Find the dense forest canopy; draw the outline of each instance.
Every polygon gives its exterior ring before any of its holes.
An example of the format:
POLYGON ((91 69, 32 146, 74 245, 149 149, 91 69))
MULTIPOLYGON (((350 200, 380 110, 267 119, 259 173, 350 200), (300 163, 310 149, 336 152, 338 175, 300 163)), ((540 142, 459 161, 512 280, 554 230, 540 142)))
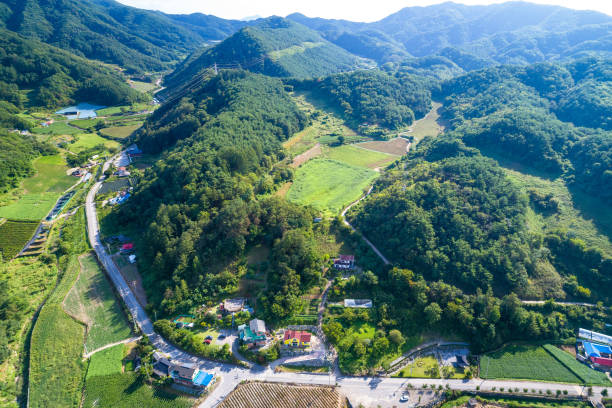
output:
MULTIPOLYGON (((307 124, 307 119, 288 95, 279 80, 243 71, 222 71, 193 94, 176 104, 161 107, 147 122, 137 140, 145 151, 157 152, 166 148, 165 156, 139 181, 134 197, 118 214, 122 220, 145 228, 143 254, 145 265, 144 282, 158 294, 152 301, 161 312, 170 314, 235 290, 238 277, 244 273, 244 266, 239 262, 248 247, 258 242, 264 242, 273 247, 274 257, 269 275, 271 300, 265 304, 272 317, 281 306, 272 306, 278 302, 286 306, 320 274, 317 257, 309 243, 314 216, 311 211, 275 198, 257 198, 258 193, 267 192, 270 183, 281 182, 292 176, 292 170, 274 165, 283 155, 281 143, 307 124), (275 282, 283 279, 292 281, 284 285, 275 282)), ((275 320, 284 317, 277 314, 275 320)))
POLYGON ((67 50, 84 57, 118 65, 130 71, 143 72, 152 70, 159 71, 166 68, 200 46, 205 40, 221 40, 245 24, 240 22, 209 17, 168 16, 158 12, 129 7, 112 0, 1 0, 0 5, 0 25, 25 37, 39 40, 67 50))
MULTIPOLYGON (((7 105, 1 109, 10 112, 12 106, 22 110, 24 106, 53 108, 79 101, 85 101, 106 105, 127 104, 143 100, 146 96, 129 87, 122 76, 102 65, 73 55, 65 51, 34 40, 28 40, 7 30, 0 29, 0 96, 7 105), (23 94, 27 91, 27 99, 23 94)), ((13 123, 17 127, 24 128, 23 124, 13 123)))
POLYGON ((564 64, 541 63, 525 67, 509 66, 496 67, 472 72, 443 82, 436 96, 444 99, 444 116, 450 123, 452 136, 462 138, 467 144, 554 174, 561 174, 582 189, 592 194, 610 200, 610 194, 607 185, 612 170, 608 147, 612 138, 610 119, 612 112, 610 108, 610 60, 587 58, 564 64), (587 97, 581 90, 584 86, 592 88, 587 97))
POLYGON ((394 262, 419 274, 428 280, 441 280, 458 286, 472 293, 478 288, 485 292, 491 289, 498 294, 513 292, 523 296, 565 297, 565 291, 573 296, 578 295, 577 288, 568 286, 550 267, 553 263, 566 279, 575 273, 581 283, 591 288, 594 295, 609 300, 609 294, 599 291, 600 286, 612 279, 610 268, 612 260, 580 243, 571 244, 571 237, 555 232, 543 237, 528 232, 525 221, 528 198, 514 186, 494 161, 482 157, 476 149, 467 147, 457 138, 446 136, 436 140, 427 139, 401 163, 377 182, 372 196, 352 211, 350 215, 357 228, 367 236, 394 262), (533 287, 534 278, 549 273, 550 279, 545 287, 533 287), (575 246, 573 258, 559 249, 567 245, 575 246), (592 250, 598 255, 585 255, 592 250))
POLYGON ((431 108, 431 94, 425 82, 417 77, 399 72, 394 74, 378 70, 361 70, 348 73, 337 74, 318 80, 304 81, 295 85, 300 89, 306 89, 338 108, 355 128, 364 123, 376 124, 388 129, 397 129, 405 125, 410 125, 416 119, 422 118, 431 108))

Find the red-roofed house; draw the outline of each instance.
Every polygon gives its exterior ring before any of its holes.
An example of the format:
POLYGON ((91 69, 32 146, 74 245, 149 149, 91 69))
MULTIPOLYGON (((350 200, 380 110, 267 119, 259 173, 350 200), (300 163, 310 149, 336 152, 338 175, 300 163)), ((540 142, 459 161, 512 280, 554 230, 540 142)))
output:
POLYGON ((123 245, 122 244, 121 249, 123 251, 128 251, 133 249, 133 244, 131 243, 127 243, 123 245))
POLYGON ((354 266, 355 259, 353 255, 340 255, 339 257, 334 260, 334 268, 339 269, 352 269, 354 266))
POLYGON ((311 333, 304 331, 286 330, 284 335, 284 339, 283 343, 288 346, 295 347, 306 347, 310 346, 311 337, 311 333))

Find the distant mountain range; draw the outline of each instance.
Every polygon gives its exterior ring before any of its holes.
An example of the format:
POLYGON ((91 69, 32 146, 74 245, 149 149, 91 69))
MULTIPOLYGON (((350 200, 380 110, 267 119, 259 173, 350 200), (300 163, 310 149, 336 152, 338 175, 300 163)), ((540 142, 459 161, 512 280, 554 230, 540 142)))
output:
POLYGON ((446 48, 453 47, 499 63, 532 63, 550 59, 598 54, 610 55, 612 51, 612 17, 593 11, 579 11, 557 6, 541 5, 523 2, 510 2, 485 6, 469 6, 448 2, 432 6, 405 8, 379 21, 371 23, 357 23, 344 20, 331 20, 307 17, 301 14, 292 14, 286 17, 320 32, 325 38, 359 56, 374 59, 381 63, 400 60, 408 56, 421 57, 438 54, 446 48))
POLYGON ((116 65, 133 73, 167 70, 189 55, 173 76, 194 74, 206 64, 245 64, 264 57, 265 61, 251 70, 277 76, 320 76, 358 66, 361 57, 380 63, 399 62, 420 66, 429 64, 414 59, 435 56, 447 74, 499 64, 525 64, 593 55, 612 57, 612 17, 593 11, 577 11, 561 7, 519 2, 511 2, 486 6, 468 6, 449 2, 431 6, 405 8, 377 22, 365 23, 309 17, 296 13, 282 19, 278 17, 250 20, 228 20, 205 14, 174 15, 126 6, 113 0, 0 0, 0 28, 68 50, 78 55, 116 65), (225 39, 229 40, 213 49, 206 48, 225 39))

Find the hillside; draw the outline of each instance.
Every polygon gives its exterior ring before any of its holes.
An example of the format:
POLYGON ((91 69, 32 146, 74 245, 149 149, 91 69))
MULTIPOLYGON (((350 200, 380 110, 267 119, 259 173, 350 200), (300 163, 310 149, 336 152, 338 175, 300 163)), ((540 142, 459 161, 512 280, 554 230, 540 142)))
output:
POLYGON ((398 55, 409 55, 420 57, 439 54, 447 47, 460 49, 480 58, 490 58, 499 63, 510 63, 527 64, 552 59, 567 58, 592 54, 609 56, 612 17, 592 11, 578 11, 557 6, 539 5, 523 2, 510 2, 485 6, 469 6, 449 2, 426 7, 407 7, 374 23, 355 23, 342 20, 328 20, 293 14, 287 17, 320 32, 326 38, 358 55, 382 62, 397 61, 398 55), (379 48, 369 47, 373 43, 379 43, 379 48))
POLYGON ((24 106, 54 108, 80 100, 107 105, 132 103, 142 99, 145 96, 130 88, 120 74, 101 64, 78 57, 68 52, 35 40, 29 40, 4 29, 0 29, 0 58, 2 65, 0 72, 0 116, 1 126, 24 129, 31 125, 16 115, 24 106))
POLYGON ((29 38, 37 39, 91 59, 95 59, 119 66, 128 70, 137 72, 162 70, 197 48, 206 40, 221 40, 239 28, 239 23, 206 16, 168 16, 158 12, 143 10, 123 5, 112 0, 1 0, 0 5, 0 25, 29 38))
POLYGON ((356 68, 361 64, 360 60, 346 51, 328 42, 317 33, 297 23, 277 17, 273 17, 256 22, 254 26, 246 27, 214 47, 198 51, 177 67, 175 71, 166 78, 166 83, 171 87, 189 80, 203 69, 216 64, 221 67, 241 67, 251 71, 277 77, 317 77, 356 68))

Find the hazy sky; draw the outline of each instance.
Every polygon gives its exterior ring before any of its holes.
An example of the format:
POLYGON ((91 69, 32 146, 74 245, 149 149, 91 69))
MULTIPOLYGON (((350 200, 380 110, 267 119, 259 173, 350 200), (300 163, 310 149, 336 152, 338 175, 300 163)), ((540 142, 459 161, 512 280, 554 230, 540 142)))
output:
MULTIPOLYGON (((436 4, 443 1, 436 0, 292 0, 118 0, 119 2, 141 8, 160 10, 169 13, 185 13, 200 12, 230 19, 239 19, 256 15, 266 17, 270 15, 278 15, 283 16, 295 12, 300 12, 310 17, 341 18, 356 21, 376 21, 404 7, 436 4)), ((612 16, 612 0, 533 0, 533 3, 554 4, 576 9, 585 9, 596 10, 612 16)), ((467 4, 487 4, 504 2, 495 0, 454 0, 457 2, 467 4)))

